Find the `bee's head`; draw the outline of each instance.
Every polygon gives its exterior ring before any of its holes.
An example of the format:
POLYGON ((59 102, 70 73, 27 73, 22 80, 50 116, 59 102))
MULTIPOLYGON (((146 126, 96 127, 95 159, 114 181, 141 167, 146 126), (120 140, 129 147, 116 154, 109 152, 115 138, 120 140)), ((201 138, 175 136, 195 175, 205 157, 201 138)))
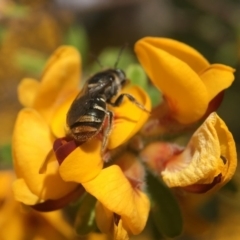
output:
POLYGON ((124 71, 120 69, 115 69, 116 77, 117 78, 119 79, 117 80, 119 85, 124 86, 127 82, 126 76, 124 71))
POLYGON ((88 84, 90 88, 93 86, 95 87, 96 85, 101 86, 111 86, 113 85, 121 88, 127 81, 126 76, 123 70, 119 69, 108 69, 106 70, 105 70, 96 74, 89 79, 88 84))
POLYGON ((118 93, 125 84, 127 81, 126 76, 123 70, 111 68, 98 73, 91 77, 88 81, 88 89, 95 94, 98 93, 98 94, 102 94, 104 95, 106 99, 110 99, 118 93))

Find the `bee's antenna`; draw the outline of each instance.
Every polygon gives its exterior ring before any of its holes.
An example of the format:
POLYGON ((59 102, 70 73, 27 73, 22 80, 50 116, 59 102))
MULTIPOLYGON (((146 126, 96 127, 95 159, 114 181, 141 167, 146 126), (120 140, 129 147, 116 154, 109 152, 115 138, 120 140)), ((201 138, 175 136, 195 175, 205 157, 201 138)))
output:
POLYGON ((91 53, 90 52, 90 56, 97 62, 101 69, 102 67, 103 69, 103 66, 98 58, 95 54, 91 53))
POLYGON ((119 62, 121 56, 124 50, 124 48, 125 50, 127 46, 128 48, 128 44, 126 42, 125 45, 122 46, 120 50, 116 61, 114 65, 114 69, 115 67, 116 69, 119 62))

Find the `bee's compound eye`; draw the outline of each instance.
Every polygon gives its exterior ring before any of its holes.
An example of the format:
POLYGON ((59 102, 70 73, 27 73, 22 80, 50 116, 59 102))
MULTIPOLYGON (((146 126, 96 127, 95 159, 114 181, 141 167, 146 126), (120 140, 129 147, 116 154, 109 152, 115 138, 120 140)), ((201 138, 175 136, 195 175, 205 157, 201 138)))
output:
POLYGON ((120 69, 116 69, 116 71, 120 79, 125 79, 126 77, 125 72, 124 71, 120 69))

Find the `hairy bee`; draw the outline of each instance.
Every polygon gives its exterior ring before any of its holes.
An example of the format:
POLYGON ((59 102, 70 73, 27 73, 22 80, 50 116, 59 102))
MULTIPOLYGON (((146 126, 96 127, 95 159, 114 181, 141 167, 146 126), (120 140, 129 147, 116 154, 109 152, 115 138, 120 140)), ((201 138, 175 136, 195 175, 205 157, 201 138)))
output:
POLYGON ((122 102, 124 97, 126 97, 138 107, 143 110, 149 112, 131 95, 126 93, 118 94, 124 85, 127 81, 125 73, 121 69, 117 69, 116 68, 105 70, 100 72, 88 79, 83 88, 73 102, 68 112, 66 121, 70 131, 70 135, 79 143, 83 143, 91 139, 103 130, 103 137, 102 150, 104 150, 106 146, 108 137, 113 125, 113 113, 108 109, 107 104, 111 105, 115 107, 119 106, 122 102), (106 122, 107 122, 106 127, 102 128, 106 122), (113 97, 116 97, 116 99, 113 103, 113 97))

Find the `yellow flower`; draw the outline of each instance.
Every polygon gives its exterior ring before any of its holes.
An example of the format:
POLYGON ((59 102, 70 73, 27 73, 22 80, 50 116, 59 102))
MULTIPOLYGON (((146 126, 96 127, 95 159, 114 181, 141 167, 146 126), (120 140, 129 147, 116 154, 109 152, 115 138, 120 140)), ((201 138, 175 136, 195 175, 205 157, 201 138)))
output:
POLYGON ((31 210, 24 210, 20 203, 16 202, 13 197, 11 189, 11 185, 15 178, 13 172, 9 171, 0 171, 0 182, 1 186, 0 191, 0 200, 1 204, 0 215, 0 239, 4 240, 11 239, 18 240, 27 239, 31 239, 35 240, 40 239, 50 240, 55 239, 61 240, 68 239, 74 239, 75 235, 73 230, 70 226, 64 219, 60 211, 56 211, 49 213, 41 213, 31 210))
POLYGON ((237 163, 236 149, 234 140, 226 125, 215 112, 209 115, 209 116, 193 135, 186 147, 184 149, 172 144, 158 142, 148 146, 142 152, 141 156, 149 165, 153 170, 160 173, 165 183, 170 187, 181 187, 188 191, 198 193, 202 193, 210 190, 214 190, 218 189, 228 182, 232 177, 236 169, 237 163))
MULTIPOLYGON (((108 234, 112 235, 114 239, 128 239, 129 235, 138 234, 142 231, 146 223, 150 206, 147 196, 140 190, 142 182, 138 182, 144 179, 144 172, 140 166, 134 155, 127 153, 123 154, 119 160, 115 164, 100 171, 97 176, 93 177, 88 174, 86 176, 84 169, 88 168, 95 170, 92 166, 97 165, 96 160, 97 156, 99 159, 99 154, 89 154, 89 151, 94 150, 91 143, 85 143, 82 147, 83 151, 76 150, 69 154, 60 166, 60 174, 64 181, 68 181, 81 183, 85 190, 99 200, 96 208, 97 218, 97 222, 101 231, 108 234), (82 162, 81 167, 82 165, 83 170, 79 168, 79 158, 82 162), (115 222, 115 218, 118 218, 117 223, 115 222), (122 238, 117 238, 117 236, 122 236, 122 238), (124 235, 127 238, 123 238, 124 235)), ((97 140, 95 142, 98 152, 101 150, 97 140)))
POLYGON ((62 180, 58 172, 58 164, 52 148, 54 137, 51 130, 50 125, 56 110, 68 98, 76 95, 76 90, 78 86, 80 71, 80 59, 78 53, 74 48, 68 47, 60 47, 49 60, 41 77, 41 83, 33 79, 24 79, 20 84, 18 90, 20 102, 25 106, 19 113, 15 125, 13 136, 13 146, 14 166, 17 176, 17 180, 13 183, 13 188, 16 199, 28 205, 32 205, 50 199, 60 199, 71 192, 75 192, 78 188, 78 184, 74 183, 67 183, 62 180), (41 169, 47 161, 46 170, 41 173, 41 169))
MULTIPOLYGON (((79 146, 72 139, 66 138, 66 114, 78 91, 78 80, 80 76, 80 60, 78 52, 73 47, 61 47, 56 51, 47 64, 40 82, 30 79, 24 79, 19 86, 19 100, 26 107, 20 111, 16 121, 13 137, 13 145, 14 165, 18 178, 13 185, 14 194, 16 199, 39 210, 49 210, 62 207, 68 202, 80 196, 85 190, 97 198, 104 207, 121 218, 120 223, 107 232, 117 236, 120 232, 119 227, 129 234, 138 234, 145 225, 149 208, 149 201, 146 195, 141 191, 132 187, 130 180, 126 177, 119 166, 113 165, 103 169, 104 163, 101 154, 101 141, 97 137, 79 146)), ((126 99, 118 108, 110 108, 114 113, 113 128, 110 134, 107 149, 113 149, 124 143, 136 133, 146 121, 149 115, 126 99)), ((136 86, 130 86, 123 89, 122 92, 130 94, 147 109, 151 110, 151 104, 148 95, 140 88, 136 86)))
MULTIPOLYGON (((145 38, 139 40, 135 45, 135 51, 140 62, 153 83, 162 93, 165 100, 165 104, 157 114, 161 116, 163 113, 178 121, 180 124, 190 124, 202 118, 206 112, 211 112, 216 110, 216 106, 212 109, 207 109, 212 107, 210 103, 215 100, 222 91, 230 86, 234 79, 233 71, 235 70, 230 67, 220 64, 210 64, 201 54, 191 47, 175 40, 164 38, 145 37, 145 38)), ((219 103, 214 103, 215 105, 219 105, 219 103)))
POLYGON ((105 169, 93 180, 85 184, 83 184, 87 191, 94 195, 98 200, 96 207, 96 219, 98 227, 102 232, 113 235, 113 239, 129 239, 129 236, 139 234, 145 226, 147 220, 150 207, 150 203, 148 198, 142 190, 144 189, 144 185, 145 171, 143 167, 133 154, 126 152, 115 162, 118 165, 114 165, 105 169))

